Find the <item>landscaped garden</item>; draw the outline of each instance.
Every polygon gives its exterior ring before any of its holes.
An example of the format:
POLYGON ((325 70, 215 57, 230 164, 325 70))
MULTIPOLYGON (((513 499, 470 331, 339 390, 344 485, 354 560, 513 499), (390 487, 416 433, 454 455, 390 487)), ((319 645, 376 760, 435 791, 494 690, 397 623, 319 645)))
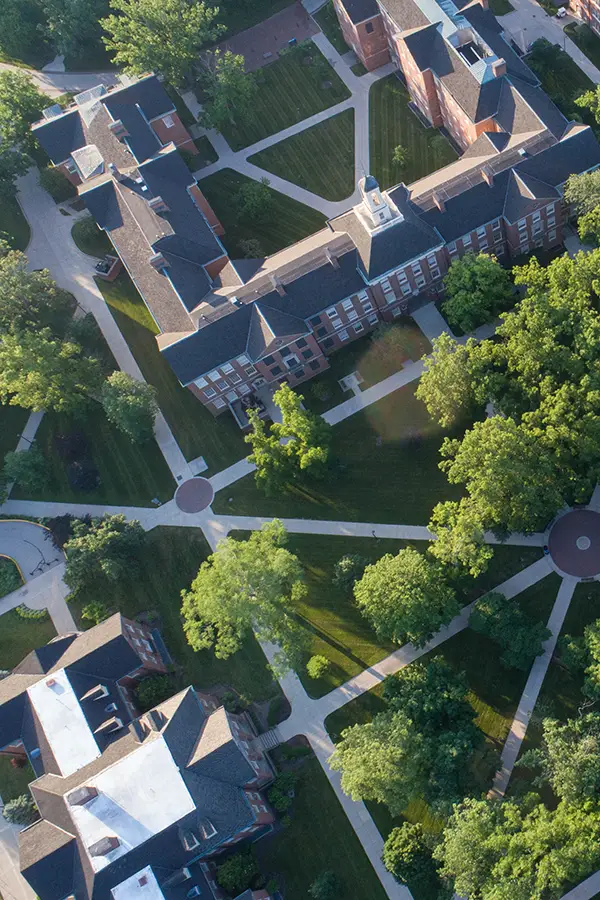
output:
POLYGON ((392 74, 372 85, 370 92, 370 127, 371 173, 378 181, 383 190, 401 182, 409 184, 440 168, 457 160, 457 154, 445 137, 434 128, 426 129, 408 106, 410 98, 406 89, 396 75, 392 74), (406 161, 402 166, 393 161, 394 150, 399 146, 406 150, 406 161))
POLYGON ((350 96, 350 92, 331 66, 312 42, 306 42, 281 54, 281 58, 275 62, 258 70, 254 75, 258 88, 249 110, 244 110, 236 115, 235 103, 232 111, 231 124, 223 129, 224 136, 234 151, 242 149, 343 101, 350 96))
POLYGON ((211 472, 217 471, 242 458, 248 452, 242 434, 230 416, 224 416, 217 419, 186 389, 182 388, 170 367, 159 352, 155 339, 158 329, 148 310, 128 275, 123 272, 113 283, 98 281, 99 287, 145 378, 156 388, 158 403, 169 424, 182 451, 188 460, 203 455, 211 472))
POLYGON ((268 214, 258 219, 240 217, 238 213, 238 197, 240 190, 253 180, 231 169, 224 169, 199 181, 200 188, 226 230, 222 240, 231 257, 235 259, 246 255, 240 242, 252 239, 259 243, 263 255, 270 255, 324 228, 327 219, 320 212, 270 188, 271 202, 268 214))
POLYGON ((354 189, 354 109, 349 109, 335 116, 250 157, 249 162, 320 196, 331 201, 343 200, 351 195, 354 189))
POLYGON ((414 397, 415 385, 410 384, 336 425, 333 431, 333 456, 338 461, 334 471, 323 481, 314 480, 308 485, 295 486, 288 491, 268 499, 258 490, 252 474, 216 494, 213 507, 216 513, 345 520, 382 523, 427 524, 434 505, 441 500, 460 498, 460 488, 449 484, 438 466, 440 445, 445 434, 431 420, 424 406, 414 397))
POLYGON ((71 233, 74 242, 81 251, 93 257, 102 258, 108 253, 115 252, 110 240, 104 231, 98 227, 92 217, 86 216, 76 221, 73 226, 71 233))
POLYGON ((19 589, 23 583, 23 579, 15 562, 10 558, 0 555, 0 598, 19 589))

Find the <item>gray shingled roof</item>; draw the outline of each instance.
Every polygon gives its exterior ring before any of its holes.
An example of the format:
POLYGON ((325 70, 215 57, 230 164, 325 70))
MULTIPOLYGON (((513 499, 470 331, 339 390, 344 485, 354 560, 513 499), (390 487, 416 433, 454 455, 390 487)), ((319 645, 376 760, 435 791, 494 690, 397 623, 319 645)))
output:
POLYGON ((356 24, 373 17, 379 13, 379 9, 376 0, 342 0, 344 6, 352 22, 356 24))
POLYGON ((44 121, 33 127, 33 133, 54 164, 58 165, 68 159, 72 151, 82 148, 87 143, 78 109, 50 120, 44 121))
POLYGON ((540 199, 545 202, 560 197, 560 193, 556 188, 538 180, 534 177, 511 169, 508 174, 508 178, 503 215, 508 221, 514 224, 520 219, 536 209, 540 207, 540 199))
POLYGON ((252 361, 257 361, 277 349, 285 346, 309 332, 304 320, 290 314, 265 305, 260 301, 256 301, 252 306, 252 312, 248 336, 247 351, 252 361))
POLYGON ((381 0, 381 5, 396 23, 399 31, 404 31, 423 26, 429 24, 428 20, 416 3, 411 0, 381 0))
POLYGON ((76 842, 72 835, 66 833, 49 822, 42 820, 19 834, 20 861, 21 871, 37 895, 45 900, 62 900, 72 892, 76 842))

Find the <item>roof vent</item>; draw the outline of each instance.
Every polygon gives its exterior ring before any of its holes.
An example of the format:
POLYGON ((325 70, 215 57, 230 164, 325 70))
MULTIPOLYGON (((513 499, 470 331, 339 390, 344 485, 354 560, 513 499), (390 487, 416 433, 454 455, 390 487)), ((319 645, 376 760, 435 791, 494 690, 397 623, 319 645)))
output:
POLYGON ((148 200, 148 205, 153 211, 157 213, 161 213, 168 212, 169 208, 168 204, 163 199, 161 196, 157 196, 148 200))
POLYGON ((241 306, 241 302, 239 298, 237 296, 233 296, 229 298, 230 301, 233 306, 237 307, 241 306))
POLYGON ((88 785, 85 785, 78 788, 67 795, 67 801, 70 806, 83 806, 98 796, 98 791, 96 787, 88 785))
POLYGON ((57 682, 54 678, 48 678, 45 683, 46 686, 51 688, 55 686, 56 686, 57 682))
POLYGON ((149 261, 151 266, 153 266, 156 270, 160 270, 167 267, 168 263, 166 259, 162 253, 156 252, 151 256, 149 261))
POLYGON ((63 111, 62 107, 58 104, 54 104, 49 107, 44 109, 42 112, 43 118, 47 120, 50 120, 62 115, 63 111))
POLYGON ((145 886, 148 882, 148 879, 146 875, 142 875, 138 880, 138 885, 141 887, 145 886))
POLYGON ((119 838, 115 836, 107 836, 92 844, 88 849, 90 855, 94 857, 103 856, 107 856, 112 851, 119 847, 120 843, 119 838))

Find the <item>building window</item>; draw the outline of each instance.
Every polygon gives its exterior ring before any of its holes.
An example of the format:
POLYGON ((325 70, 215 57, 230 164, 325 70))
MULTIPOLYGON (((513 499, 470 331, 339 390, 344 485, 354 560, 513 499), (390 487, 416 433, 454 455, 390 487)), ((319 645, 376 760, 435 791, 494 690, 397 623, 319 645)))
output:
POLYGON ((293 373, 295 378, 298 379, 304 377, 305 372, 304 368, 299 368, 293 373))
POLYGON ((218 371, 215 370, 207 375, 208 379, 213 382, 217 382, 221 377, 218 371))
POLYGON ((337 311, 335 307, 330 307, 330 308, 326 310, 326 314, 330 319, 334 318, 338 315, 337 311))
POLYGON ((216 396, 217 392, 214 388, 210 387, 205 390, 205 396, 207 399, 211 399, 211 398, 216 396))
POLYGON ((229 385, 226 381, 221 379, 221 380, 217 382, 217 386, 220 391, 226 391, 229 385))
POLYGON ((276 377, 277 376, 281 374, 283 370, 280 366, 274 366, 271 370, 271 374, 276 377))
POLYGON ((401 315, 402 313, 402 311, 400 307, 397 308, 392 311, 392 313, 393 317, 397 317, 401 315))
POLYGON ((526 230, 527 226, 527 223, 525 218, 522 219, 517 222, 519 230, 526 230))
POLYGON ((172 116, 168 115, 163 118, 163 122, 167 128, 171 128, 174 127, 174 120, 172 116))
POLYGON ((457 252, 457 246, 455 240, 447 245, 447 247, 449 254, 456 254, 457 252))
POLYGON ((353 325, 353 329, 357 334, 364 330, 364 325, 360 322, 358 322, 353 325))
POLYGON ((202 388, 206 387, 208 382, 207 382, 205 378, 202 377, 197 379, 195 383, 197 387, 202 388))
POLYGON ((365 30, 367 34, 369 34, 373 33, 374 27, 372 23, 368 21, 365 26, 365 30))
POLYGON ((239 384, 242 380, 241 376, 237 373, 234 372, 230 377, 231 382, 234 384, 239 384))
POLYGON ((331 348, 334 344, 334 340, 331 338, 327 338, 323 343, 323 348, 327 349, 331 348))
POLYGON ((301 349, 306 346, 307 346, 307 342, 304 338, 300 338, 296 343, 296 348, 301 349))
POLYGON ((433 279, 437 279, 439 278, 441 274, 440 270, 437 266, 431 268, 431 275, 433 279))
POLYGON ((415 281, 418 288, 422 288, 426 286, 426 279, 422 276, 415 278, 415 281))
POLYGON ((342 323, 341 319, 337 318, 332 318, 331 323, 336 330, 342 327, 342 323))
POLYGON ((552 227, 554 226, 556 221, 554 215, 553 215, 547 218, 547 225, 548 227, 552 227))
POLYGON ((376 313, 374 313, 368 316, 368 320, 369 324, 374 325, 379 321, 376 313))
POLYGON ((478 240, 483 239, 485 239, 486 235, 486 230, 485 226, 484 226, 477 229, 477 234, 478 240))
POLYGON ((316 326, 320 324, 321 320, 321 316, 317 315, 310 319, 309 322, 312 326, 316 326))
POLYGON ((248 377, 252 377, 257 374, 257 370, 254 366, 250 365, 249 366, 245 368, 245 373, 248 377))
POLYGON ((236 391, 235 390, 228 393, 227 393, 226 397, 229 402, 232 403, 237 399, 238 399, 238 395, 236 391))
POLYGON ((270 365, 274 362, 274 358, 272 355, 264 358, 263 361, 265 365, 270 365))
POLYGON ((314 371, 318 370, 320 367, 320 363, 318 360, 314 360, 309 363, 309 365, 310 369, 314 371))
POLYGON ((222 365, 221 369, 222 373, 228 375, 233 372, 233 368, 231 364, 229 363, 225 363, 227 364, 222 365))
POLYGON ((465 250, 471 247, 472 243, 472 240, 470 235, 466 235, 468 236, 463 237, 463 246, 465 250))
POLYGON ((552 213, 555 211, 555 204, 553 203, 548 205, 545 208, 547 213, 551 214, 552 213))
POLYGON ((422 268, 420 262, 412 264, 412 271, 415 276, 423 274, 422 273, 422 268))
POLYGON ((500 220, 498 219, 492 223, 492 228, 495 230, 500 230, 501 228, 500 220))
POLYGON ((369 312, 373 310, 373 306, 371 302, 369 301, 368 301, 363 303, 363 308, 364 312, 369 312))
POLYGON ((240 396, 244 396, 248 394, 249 393, 251 393, 252 389, 249 385, 245 384, 244 383, 239 389, 240 396))
POLYGON ((245 355, 241 355, 236 360, 239 364, 243 366, 251 364, 249 358, 245 355))
POLYGON ((226 403, 224 399, 223 398, 219 398, 215 400, 213 404, 216 409, 221 409, 225 407, 226 403))
POLYGON ((341 341, 345 341, 348 340, 349 336, 349 332, 345 329, 339 332, 339 337, 341 341))
POLYGON ((358 312, 355 310, 351 310, 353 311, 348 312, 347 317, 349 321, 353 321, 357 319, 358 317, 358 312))
POLYGON ((309 359, 313 356, 313 352, 310 348, 306 350, 302 351, 302 357, 305 359, 309 359))
POLYGON ((353 309, 354 307, 353 300, 351 299, 347 299, 343 301, 342 306, 345 311, 348 311, 353 309))
POLYGON ((363 291, 358 294, 358 299, 360 302, 364 304, 368 300, 368 296, 366 291, 363 291))
POLYGON ((557 236, 557 232, 556 230, 553 230, 549 231, 547 236, 549 241, 555 241, 557 236))
POLYGON ((285 365, 289 369, 293 369, 299 364, 299 360, 297 356, 292 354, 287 356, 284 360, 285 365))
POLYGON ((324 337, 327 333, 328 331, 326 327, 321 327, 317 329, 316 333, 317 337, 324 337))
POLYGON ((402 286, 402 294, 405 296, 412 293, 412 291, 411 287, 408 283, 403 285, 402 286))

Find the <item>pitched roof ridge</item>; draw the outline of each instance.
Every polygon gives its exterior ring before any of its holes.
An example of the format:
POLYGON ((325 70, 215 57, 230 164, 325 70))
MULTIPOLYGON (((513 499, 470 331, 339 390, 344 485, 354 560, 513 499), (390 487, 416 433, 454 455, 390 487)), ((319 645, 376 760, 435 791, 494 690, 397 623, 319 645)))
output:
MULTIPOLYGON (((275 333, 267 318, 264 313, 262 309, 259 301, 258 300, 254 302, 253 307, 257 312, 261 319, 264 323, 273 337, 276 337, 275 333)), ((267 308, 272 308, 267 305, 266 309, 267 308)))

